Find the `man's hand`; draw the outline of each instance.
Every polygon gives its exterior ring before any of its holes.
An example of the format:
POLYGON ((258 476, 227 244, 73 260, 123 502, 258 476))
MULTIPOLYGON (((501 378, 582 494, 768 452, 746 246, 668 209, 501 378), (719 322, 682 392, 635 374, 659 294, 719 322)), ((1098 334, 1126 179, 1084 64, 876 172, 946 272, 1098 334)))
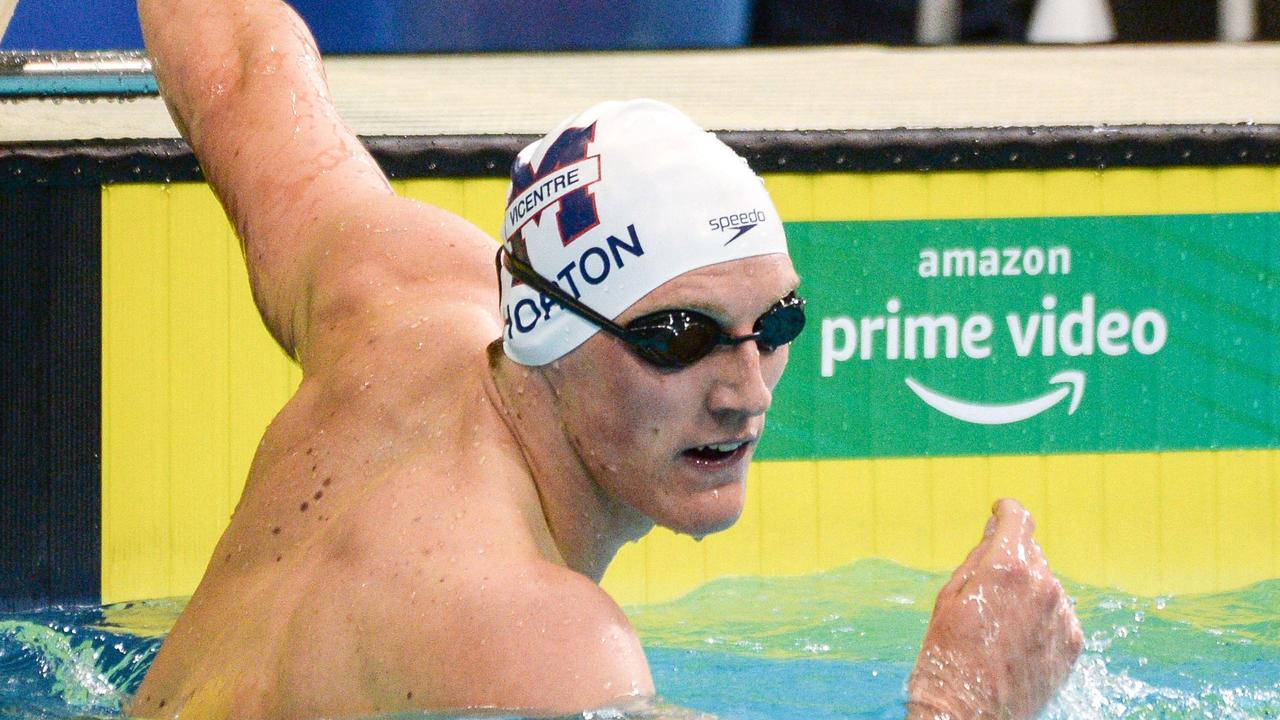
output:
POLYGON ((1051 572, 1042 551, 1032 537, 1035 526, 1031 514, 1013 499, 998 500, 981 541, 940 591, 917 663, 908 683, 908 717, 959 720, 974 718, 1032 719, 1054 695, 1082 650, 1083 635, 1069 598, 1051 572))

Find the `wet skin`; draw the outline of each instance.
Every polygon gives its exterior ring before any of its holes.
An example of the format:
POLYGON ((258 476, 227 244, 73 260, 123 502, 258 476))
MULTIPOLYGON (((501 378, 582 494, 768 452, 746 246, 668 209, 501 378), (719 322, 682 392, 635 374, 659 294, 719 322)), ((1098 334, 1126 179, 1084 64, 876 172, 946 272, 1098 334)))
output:
MULTIPOLYGON (((316 367, 264 436, 245 493, 204 580, 145 681, 133 711, 144 715, 211 703, 265 718, 489 706, 568 711, 654 690, 637 638, 617 606, 595 585, 617 548, 659 524, 701 535, 730 525, 741 512, 746 471, 774 387, 786 365, 787 349, 763 353, 752 343, 720 348, 690 368, 674 372, 648 367, 615 339, 601 334, 547 368, 525 368, 486 353, 486 341, 500 332, 495 307, 455 303, 447 309, 388 278, 367 285, 379 289, 333 319, 335 337, 345 321, 355 333, 331 366, 316 367), (746 444, 716 460, 690 454, 700 446, 735 441, 746 444)), ((785 256, 764 256, 702 269, 668 282, 621 315, 621 320, 668 307, 696 307, 737 334, 750 332, 755 319, 798 282, 785 256)))
MULTIPOLYGON (((138 0, 144 33, 164 98, 242 240, 254 299, 270 332, 303 367, 302 386, 269 426, 253 460, 243 495, 193 597, 157 656, 128 712, 141 717, 290 718, 350 716, 413 709, 501 708, 575 711, 654 691, 643 651, 625 616, 596 583, 619 547, 659 524, 698 535, 726 527, 741 513, 745 472, 788 351, 762 353, 751 343, 721 348, 694 366, 674 374, 644 366, 613 338, 597 335, 562 360, 540 369, 515 366, 490 344, 501 332, 493 266, 494 241, 451 213, 397 197, 375 162, 336 114, 311 36, 295 14, 276 0, 138 0), (698 448, 726 443, 733 452, 721 454, 698 448)), ((1061 678, 1078 652, 1079 629, 1047 567, 1013 573, 981 552, 963 567, 965 581, 1001 588, 1001 613, 976 618, 962 595, 941 595, 922 662, 956 656, 964 663, 928 663, 913 715, 924 717, 939 708, 1022 718, 1053 689, 1023 682, 1038 673, 1061 678), (965 626, 1007 618, 996 642, 975 649, 965 626), (956 695, 975 673, 997 680, 998 692, 979 697, 956 695)), ((735 335, 749 333, 756 318, 796 285, 795 272, 782 256, 763 256, 700 269, 659 287, 625 312, 618 321, 667 307, 694 307, 718 319, 735 335)))
MULTIPOLYGON (((454 215, 395 196, 382 173, 332 108, 315 48, 300 20, 282 4, 265 0, 226 2, 141 0, 140 17, 166 101, 242 239, 255 301, 270 332, 304 367, 301 387, 268 428, 253 461, 242 498, 190 603, 166 641, 129 709, 134 715, 297 718, 475 706, 571 711, 654 691, 643 652, 625 616, 595 583, 619 546, 660 522, 719 527, 740 511, 740 498, 686 511, 674 498, 649 508, 632 505, 643 484, 674 488, 665 478, 675 454, 688 444, 721 441, 726 424, 697 416, 708 400, 693 396, 656 406, 674 417, 675 429, 642 445, 662 449, 617 472, 597 463, 609 444, 562 423, 565 404, 599 413, 610 407, 640 407, 637 391, 656 392, 662 382, 688 394, 694 381, 723 394, 709 374, 769 371, 774 382, 784 356, 763 365, 746 350, 718 354, 683 379, 648 377, 648 384, 627 386, 611 371, 608 393, 575 388, 594 367, 629 362, 625 349, 590 341, 579 354, 593 358, 575 371, 571 357, 554 369, 516 367, 487 347, 501 333, 491 239, 454 215)), ((734 328, 746 327, 795 282, 789 275, 761 282, 767 294, 707 293, 706 304, 734 328)), ((669 419, 632 412, 632 429, 609 425, 615 437, 637 436, 669 419)), ((693 299, 687 287, 679 298, 650 295, 635 310, 693 299)), ((621 458, 635 449, 608 448, 621 458)))
MULTIPOLYGON (((624 512, 634 515, 638 526, 651 522, 698 537, 727 528, 742 511, 746 470, 764 428, 765 413, 788 360, 789 346, 762 352, 754 342, 721 347, 688 368, 673 371, 653 367, 629 351, 623 342, 599 333, 577 350, 544 370, 570 443, 587 476, 624 512), (699 451, 709 445, 738 446, 728 452, 699 451)), ((671 280, 620 315, 621 322, 661 309, 690 308, 704 312, 737 336, 751 333, 756 319, 799 283, 786 256, 769 255, 706 267, 671 280)))

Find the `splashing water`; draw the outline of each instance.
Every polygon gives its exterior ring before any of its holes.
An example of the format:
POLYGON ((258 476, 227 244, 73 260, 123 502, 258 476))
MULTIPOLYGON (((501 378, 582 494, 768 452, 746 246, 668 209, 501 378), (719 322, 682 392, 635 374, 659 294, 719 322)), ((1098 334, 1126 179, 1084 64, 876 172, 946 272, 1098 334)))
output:
MULTIPOLYGON (((799 578, 738 578, 715 581, 677 601, 627 609, 647 649, 655 680, 665 702, 742 720, 902 718, 905 683, 944 575, 911 570, 885 561, 870 560, 830 572, 799 578)), ((1050 720, 1081 718, 1256 718, 1280 715, 1280 579, 1228 593, 1148 598, 1068 583, 1088 639, 1078 667, 1044 715, 1050 720)), ((182 608, 182 601, 163 601, 0 615, 0 717, 21 720, 63 720, 118 716, 123 701, 136 689, 163 636, 182 608)), ((646 718, 663 716, 668 709, 656 704, 641 708, 588 714, 593 718, 646 718)), ((441 716, 400 714, 400 718, 441 716)))
MULTIPOLYGON (((915 659, 937 593, 947 575, 915 571, 885 561, 869 560, 838 570, 801 578, 739 578, 713 582, 673 603, 632 609, 630 614, 648 649, 657 684, 665 699, 736 718, 902 718, 905 682, 915 659)), ((1280 579, 1224 594, 1145 598, 1067 582, 1087 637, 1085 652, 1061 693, 1042 716, 1048 720, 1132 718, 1255 718, 1280 716, 1280 579)))
POLYGON ((183 602, 170 600, 87 608, 55 608, 19 614, 0 614, 0 717, 17 719, 86 717, 90 715, 118 715, 128 694, 137 688, 161 641, 183 606, 183 602))

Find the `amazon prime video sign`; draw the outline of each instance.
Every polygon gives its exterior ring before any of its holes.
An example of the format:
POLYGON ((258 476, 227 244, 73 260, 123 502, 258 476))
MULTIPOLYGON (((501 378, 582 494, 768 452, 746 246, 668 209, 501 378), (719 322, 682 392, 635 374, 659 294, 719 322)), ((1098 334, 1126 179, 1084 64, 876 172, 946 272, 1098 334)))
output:
POLYGON ((790 243, 809 303, 811 325, 792 352, 791 366, 776 396, 762 458, 800 458, 1280 447, 1280 213, 1248 214, 806 223, 788 225, 790 243))

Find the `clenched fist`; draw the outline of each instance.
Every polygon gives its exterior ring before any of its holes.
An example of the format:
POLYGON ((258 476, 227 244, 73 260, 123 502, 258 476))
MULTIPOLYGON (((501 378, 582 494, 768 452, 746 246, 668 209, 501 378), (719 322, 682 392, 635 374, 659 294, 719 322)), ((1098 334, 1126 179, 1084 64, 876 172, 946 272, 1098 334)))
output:
POLYGON ((1014 500, 1004 498, 995 504, 983 538, 941 590, 914 669, 908 683, 908 719, 965 720, 973 718, 1005 718, 1018 720, 1033 718, 1056 693, 1082 649, 1083 635, 1069 599, 1049 568, 1042 551, 1033 538, 1035 525, 1030 513, 1014 500))

